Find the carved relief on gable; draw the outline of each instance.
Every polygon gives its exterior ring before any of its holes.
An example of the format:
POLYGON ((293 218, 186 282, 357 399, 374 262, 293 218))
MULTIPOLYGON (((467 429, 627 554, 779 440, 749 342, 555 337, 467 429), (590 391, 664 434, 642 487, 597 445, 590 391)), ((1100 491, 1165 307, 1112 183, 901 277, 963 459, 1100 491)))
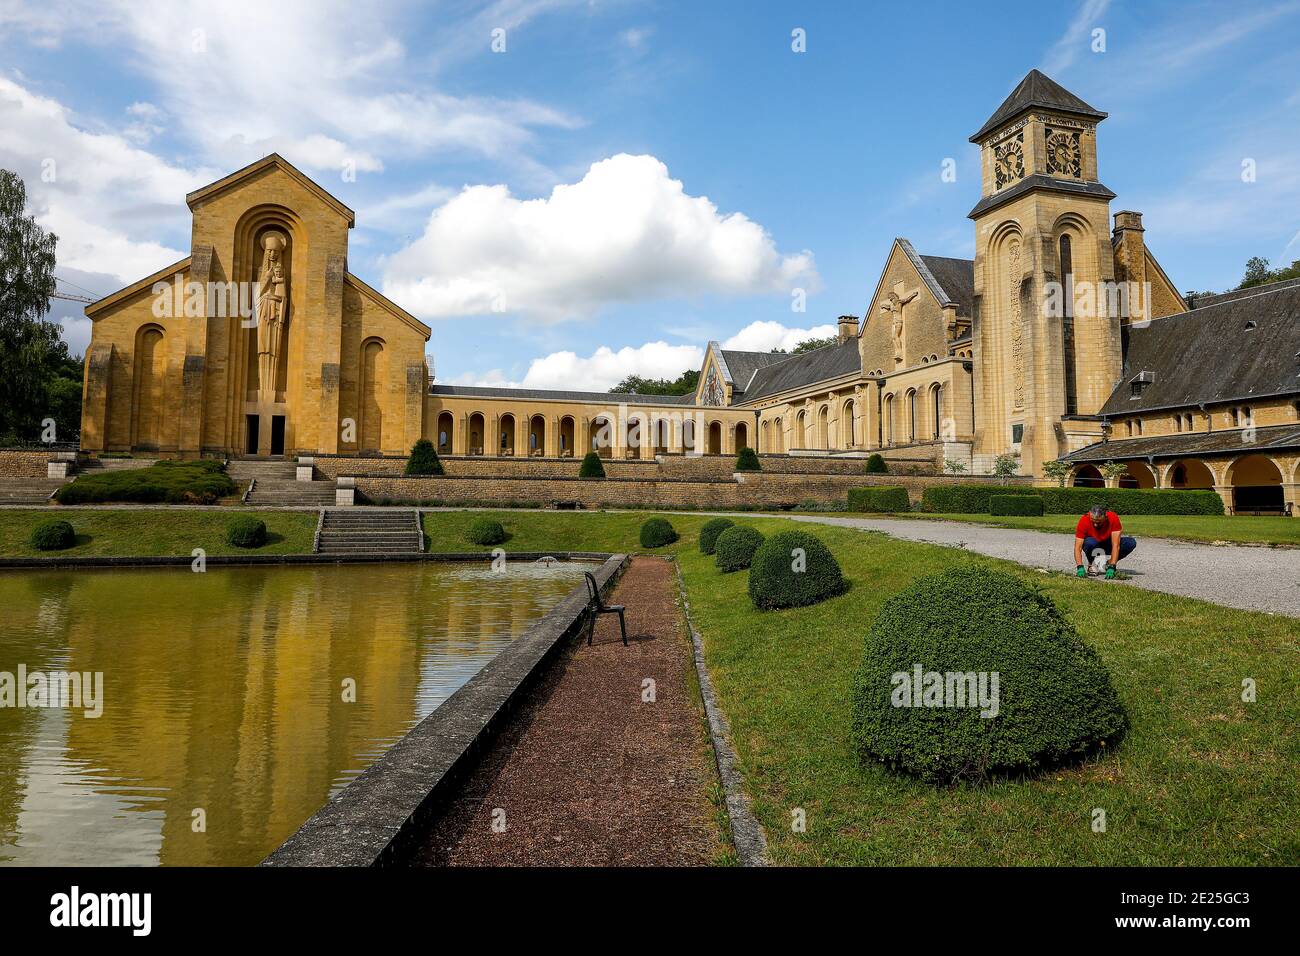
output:
POLYGON ((1013 376, 1013 408, 1018 411, 1023 410, 1025 406, 1026 361, 1020 291, 1021 270, 1020 243, 1018 239, 1013 239, 1008 243, 1007 250, 1008 269, 1007 282, 1010 297, 1008 313, 1010 329, 1013 376))
POLYGON ((723 406, 725 402, 725 389, 720 375, 716 366, 711 366, 707 374, 704 387, 702 391, 702 403, 707 406, 723 406))

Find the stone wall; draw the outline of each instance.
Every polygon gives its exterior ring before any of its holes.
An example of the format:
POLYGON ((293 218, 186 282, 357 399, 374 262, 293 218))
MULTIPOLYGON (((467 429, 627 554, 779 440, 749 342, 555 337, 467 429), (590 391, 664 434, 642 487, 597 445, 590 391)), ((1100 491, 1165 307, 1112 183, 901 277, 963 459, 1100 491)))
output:
POLYGON ((37 449, 33 450, 21 449, 0 449, 0 478, 47 478, 47 464, 54 456, 50 451, 37 449))

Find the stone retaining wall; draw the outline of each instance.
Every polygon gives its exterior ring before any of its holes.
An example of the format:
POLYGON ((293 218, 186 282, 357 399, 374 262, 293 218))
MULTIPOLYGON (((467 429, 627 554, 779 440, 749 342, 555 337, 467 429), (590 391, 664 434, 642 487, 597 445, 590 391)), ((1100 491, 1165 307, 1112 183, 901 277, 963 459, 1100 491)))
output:
POLYGON ((39 449, 0 449, 0 478, 47 478, 47 464, 54 456, 50 451, 39 449))

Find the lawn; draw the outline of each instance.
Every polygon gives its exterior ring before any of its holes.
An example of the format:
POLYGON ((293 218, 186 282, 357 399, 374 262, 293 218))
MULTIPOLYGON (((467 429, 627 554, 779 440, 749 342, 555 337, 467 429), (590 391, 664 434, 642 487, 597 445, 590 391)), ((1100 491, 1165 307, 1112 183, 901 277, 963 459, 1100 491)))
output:
MULTIPOLYGON (((1121 515, 1124 532, 1139 537, 1162 537, 1197 542, 1224 542, 1291 547, 1300 547, 1300 519, 1284 517, 1121 515)), ((1071 533, 1078 520, 1078 515, 1046 515, 1039 517, 992 516, 985 514, 942 514, 908 513, 895 516, 960 521, 1014 528, 1023 528, 1061 533, 1071 533)))
MULTIPOLYGON (((844 528, 799 526, 820 536, 837 554, 853 586, 847 594, 812 608, 762 613, 751 610, 744 573, 721 575, 695 545, 704 516, 673 516, 683 539, 662 551, 679 556, 710 669, 733 732, 745 779, 776 863, 801 865, 998 864, 1207 865, 1300 863, 1300 734, 1300 627, 1294 619, 1250 613, 1128 587, 1111 587, 1097 600, 1102 583, 1037 572, 952 550, 844 528), (849 744, 850 685, 865 632, 883 601, 917 577, 965 561, 998 565, 1042 586, 1104 657, 1133 724, 1127 738, 1107 757, 1030 780, 940 790, 856 762, 849 744), (1255 680, 1259 699, 1249 704, 1240 701, 1243 678, 1255 680), (792 832, 792 812, 805 811, 807 832, 792 832), (1106 832, 1091 828, 1095 808, 1106 811, 1106 832)), ((644 515, 505 512, 495 514, 512 534, 506 550, 639 550, 635 533, 644 515)), ((433 550, 472 550, 461 536, 471 515, 432 512, 424 518, 433 550)), ((783 518, 739 518, 768 533, 791 526, 783 518)))
POLYGON ((259 511, 252 514, 267 524, 269 542, 261 548, 245 549, 233 547, 225 542, 226 529, 236 516, 251 512, 178 509, 102 509, 45 508, 40 510, 0 510, 0 556, 190 556, 194 548, 203 548, 208 555, 310 553, 312 548, 317 518, 316 512, 287 512, 259 511), (74 547, 58 552, 41 552, 30 548, 28 540, 32 527, 40 521, 54 518, 70 521, 77 536, 74 547))

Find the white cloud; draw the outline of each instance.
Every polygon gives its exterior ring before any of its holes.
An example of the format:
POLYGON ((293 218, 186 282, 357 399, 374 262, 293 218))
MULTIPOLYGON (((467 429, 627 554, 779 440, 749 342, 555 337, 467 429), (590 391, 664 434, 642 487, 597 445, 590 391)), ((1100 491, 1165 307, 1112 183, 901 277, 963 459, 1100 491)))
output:
POLYGON ((837 336, 837 326, 827 324, 804 329, 788 327, 774 321, 755 321, 744 327, 722 343, 722 347, 729 350, 767 352, 777 348, 789 351, 802 342, 812 338, 824 338, 837 336))
POLYGON ((815 289, 817 276, 811 252, 782 256, 763 227, 739 213, 722 214, 708 198, 690 196, 655 157, 620 154, 593 164, 579 183, 556 186, 547 198, 520 201, 504 186, 470 186, 431 214, 422 237, 385 262, 384 292, 419 315, 432 318, 510 311, 549 322, 588 315, 606 305, 702 294, 742 295, 786 292, 797 283, 815 289))
POLYGON ((1110 0, 1083 0, 1075 16, 1068 25, 1066 30, 1044 57, 1042 70, 1049 75, 1055 75, 1065 71, 1076 61, 1080 53, 1090 50, 1091 33, 1093 29, 1099 26, 1098 22, 1110 5, 1110 0))
POLYGON ((453 379, 448 384, 477 385, 550 389, 577 389, 604 392, 632 374, 652 378, 676 379, 686 370, 700 368, 704 353, 698 346, 672 345, 660 340, 636 347, 624 347, 617 350, 602 345, 589 356, 580 356, 572 351, 558 351, 533 360, 520 381, 511 381, 498 369, 481 374, 469 373, 453 379))

